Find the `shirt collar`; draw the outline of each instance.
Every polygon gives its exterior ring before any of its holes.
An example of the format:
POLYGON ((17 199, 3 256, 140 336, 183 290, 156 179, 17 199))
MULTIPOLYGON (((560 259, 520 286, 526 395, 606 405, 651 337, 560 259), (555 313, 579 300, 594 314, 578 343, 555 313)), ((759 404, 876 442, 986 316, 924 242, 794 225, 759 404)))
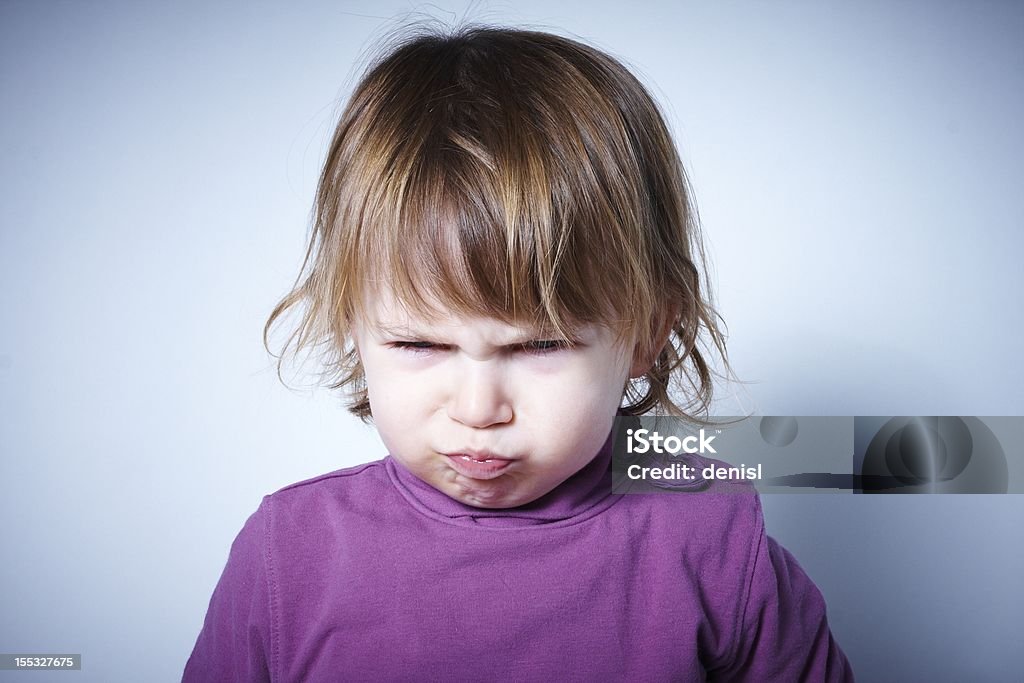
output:
POLYGON ((543 525, 573 523, 595 514, 616 502, 618 496, 612 496, 611 462, 613 431, 589 463, 550 492, 530 503, 513 508, 487 509, 467 505, 455 500, 421 480, 390 455, 385 460, 386 468, 395 486, 420 511, 438 520, 460 525, 484 528, 517 528, 543 525))

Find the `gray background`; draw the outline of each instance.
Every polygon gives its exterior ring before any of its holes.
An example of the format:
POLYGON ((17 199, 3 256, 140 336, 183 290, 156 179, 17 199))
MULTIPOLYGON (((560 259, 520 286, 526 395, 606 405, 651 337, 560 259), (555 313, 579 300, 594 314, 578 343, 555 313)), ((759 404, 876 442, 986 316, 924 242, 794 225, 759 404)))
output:
MULTIPOLYGON (((32 680, 172 680, 179 677, 233 538, 262 495, 301 478, 384 456, 379 440, 324 392, 290 392, 279 385, 259 339, 263 321, 299 268, 316 174, 339 102, 352 83, 360 56, 390 19, 414 6, 397 2, 243 3, 35 2, 0 1, 0 311, 0 549, 0 651, 82 652, 83 671, 31 676, 32 680)), ((569 31, 625 59, 653 86, 669 117, 697 192, 737 374, 749 384, 724 388, 720 412, 804 415, 1024 415, 1021 304, 1024 6, 1015 2, 693 3, 527 2, 475 4, 468 16, 569 31)), ((1024 667, 1022 599, 1024 502, 1021 497, 799 496, 766 496, 769 528, 798 558, 827 598, 831 626, 862 680, 1017 681, 1024 667)), ((466 14, 465 2, 418 6, 443 20, 466 14)), ((27 680, 30 675, 4 672, 2 680, 27 680)))

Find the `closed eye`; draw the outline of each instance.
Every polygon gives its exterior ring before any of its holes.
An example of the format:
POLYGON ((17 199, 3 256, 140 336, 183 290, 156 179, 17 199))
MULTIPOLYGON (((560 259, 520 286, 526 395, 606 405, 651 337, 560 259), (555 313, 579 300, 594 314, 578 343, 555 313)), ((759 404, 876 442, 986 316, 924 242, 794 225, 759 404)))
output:
POLYGON ((401 349, 415 353, 423 353, 446 348, 444 345, 440 345, 424 341, 398 341, 391 344, 393 348, 401 349))
POLYGON ((557 340, 540 340, 532 341, 522 344, 519 348, 527 353, 538 355, 542 355, 571 347, 569 340, 557 340))
MULTIPOLYGON (((543 355, 569 348, 573 345, 569 340, 559 339, 551 339, 549 340, 536 340, 510 346, 510 350, 519 351, 533 355, 543 355)), ((424 341, 397 341, 391 343, 390 347, 414 353, 425 353, 449 349, 447 345, 424 341)))

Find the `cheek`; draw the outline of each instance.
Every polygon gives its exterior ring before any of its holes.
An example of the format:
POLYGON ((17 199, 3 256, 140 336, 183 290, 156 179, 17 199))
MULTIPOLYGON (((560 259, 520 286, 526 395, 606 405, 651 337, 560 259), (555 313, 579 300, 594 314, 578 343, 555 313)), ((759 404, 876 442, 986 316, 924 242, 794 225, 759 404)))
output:
POLYGON ((387 451, 410 467, 415 464, 408 458, 419 451, 422 420, 418 417, 422 411, 423 403, 413 386, 415 382, 405 377, 400 378, 393 372, 376 367, 371 364, 366 370, 367 388, 374 426, 387 451))
POLYGON ((427 405, 430 401, 429 387, 422 384, 416 377, 400 376, 377 377, 377 382, 371 384, 371 379, 367 377, 367 383, 371 406, 398 418, 404 417, 411 420, 419 413, 427 410, 427 405))
POLYGON ((427 387, 415 373, 404 372, 392 359, 388 358, 385 350, 371 349, 362 356, 367 391, 375 423, 379 429, 394 427, 397 422, 400 429, 402 420, 407 421, 413 419, 416 406, 422 405, 427 387))
POLYGON ((585 368, 581 372, 582 377, 581 384, 595 394, 618 400, 628 378, 629 362, 623 352, 603 349, 586 358, 585 368))
POLYGON ((539 416, 555 424, 574 425, 578 422, 586 424, 614 414, 620 404, 628 372, 625 360, 617 356, 606 354, 596 354, 581 358, 561 371, 547 376, 541 374, 532 376, 523 386, 524 395, 529 397, 527 406, 543 406, 539 416))

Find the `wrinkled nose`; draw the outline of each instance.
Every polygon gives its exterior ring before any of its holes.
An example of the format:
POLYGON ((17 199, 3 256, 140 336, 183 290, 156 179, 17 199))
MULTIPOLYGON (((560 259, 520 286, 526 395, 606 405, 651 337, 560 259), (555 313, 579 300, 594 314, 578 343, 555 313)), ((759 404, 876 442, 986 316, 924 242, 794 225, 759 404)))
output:
POLYGON ((504 372, 496 363, 489 361, 469 361, 464 370, 453 380, 448 407, 448 414, 451 419, 469 427, 480 428, 510 422, 513 416, 513 409, 507 379, 504 372))

